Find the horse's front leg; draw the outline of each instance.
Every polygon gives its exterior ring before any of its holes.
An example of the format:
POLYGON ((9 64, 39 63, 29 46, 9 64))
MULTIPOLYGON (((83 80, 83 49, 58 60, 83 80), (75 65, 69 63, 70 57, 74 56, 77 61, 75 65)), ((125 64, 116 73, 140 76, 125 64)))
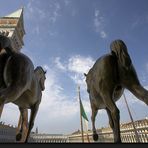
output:
POLYGON ((28 132, 26 137, 25 142, 26 144, 28 141, 28 139, 30 135, 30 133, 34 125, 34 121, 39 107, 39 103, 35 104, 32 108, 31 106, 31 112, 29 124, 28 132))

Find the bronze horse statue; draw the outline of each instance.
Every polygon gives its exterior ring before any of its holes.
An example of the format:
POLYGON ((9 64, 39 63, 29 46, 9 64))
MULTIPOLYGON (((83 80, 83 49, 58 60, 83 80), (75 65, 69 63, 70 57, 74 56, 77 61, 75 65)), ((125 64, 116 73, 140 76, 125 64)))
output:
POLYGON ((142 86, 139 81, 135 70, 130 57, 128 53, 127 48, 125 44, 122 40, 116 40, 111 43, 110 47, 112 52, 101 57, 100 57, 89 71, 88 74, 85 74, 86 77, 87 91, 89 93, 89 97, 91 106, 92 114, 91 118, 92 122, 93 138, 96 142, 98 139, 98 137, 95 126, 95 118, 99 109, 106 109, 108 115, 110 127, 112 128, 114 136, 114 141, 115 143, 119 142, 120 143, 121 142, 120 131, 120 112, 115 103, 121 96, 122 95, 125 88, 132 92, 136 97, 142 101, 147 105, 148 105, 148 91, 144 88, 142 86))
POLYGON ((13 51, 8 38, 6 37, 3 38, 1 35, 0 39, 0 50, 1 52, 3 48, 7 51, 5 52, 0 53, 0 106, 2 106, 7 103, 12 103, 16 104, 19 108, 22 118, 21 128, 19 132, 16 136, 16 140, 19 141, 21 140, 23 131, 23 125, 25 118, 24 113, 27 109, 31 109, 30 118, 27 136, 26 137, 25 142, 27 142, 31 131, 34 125, 34 121, 41 101, 42 96, 42 92, 45 88, 44 84, 46 77, 45 78, 45 73, 46 73, 41 66, 38 66, 34 71, 34 67, 32 61, 25 55, 19 52, 15 52, 13 51), (3 40, 1 40, 2 37, 3 40))

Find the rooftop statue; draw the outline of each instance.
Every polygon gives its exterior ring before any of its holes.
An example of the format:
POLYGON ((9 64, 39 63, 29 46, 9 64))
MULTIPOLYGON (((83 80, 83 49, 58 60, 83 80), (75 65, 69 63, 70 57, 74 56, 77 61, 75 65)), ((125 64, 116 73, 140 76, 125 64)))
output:
POLYGON ((19 108, 22 118, 21 128, 19 133, 16 136, 16 141, 20 141, 22 137, 23 128, 23 124, 25 116, 24 115, 24 111, 27 109, 31 109, 29 125, 27 136, 25 142, 27 142, 31 131, 34 125, 34 121, 41 101, 42 96, 42 92, 45 88, 44 84, 46 77, 45 78, 45 73, 46 73, 41 66, 38 66, 34 71, 34 66, 31 60, 27 56, 22 53, 18 52, 15 52, 12 50, 9 38, 6 37, 2 35, 0 37, 0 52, 4 49, 7 51, 5 52, 0 53, 0 106, 10 102, 16 104, 19 108))
POLYGON ((115 103, 121 96, 122 95, 125 88, 132 92, 136 97, 142 101, 147 105, 148 105, 148 91, 144 88, 143 88, 138 79, 135 69, 133 65, 126 46, 124 42, 121 40, 116 40, 111 43, 110 47, 111 49, 111 53, 105 55, 99 58, 90 70, 89 70, 88 74, 85 74, 86 78, 87 90, 89 94, 90 104, 91 104, 92 114, 91 118, 92 122, 93 138, 94 140, 98 140, 98 137, 95 126, 95 118, 99 109, 105 109, 107 112, 109 120, 109 123, 113 131, 114 137, 114 142, 121 142, 120 131, 120 112, 115 103))

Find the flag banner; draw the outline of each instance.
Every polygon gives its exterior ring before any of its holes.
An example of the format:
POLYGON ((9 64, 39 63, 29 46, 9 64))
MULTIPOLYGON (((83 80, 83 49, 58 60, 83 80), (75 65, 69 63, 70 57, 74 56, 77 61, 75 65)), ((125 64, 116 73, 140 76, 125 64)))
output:
POLYGON ((81 115, 84 119, 88 121, 88 119, 83 106, 81 99, 80 98, 80 103, 81 115))
POLYGON ((88 134, 88 121, 89 121, 86 114, 81 100, 80 93, 80 88, 78 85, 78 95, 80 106, 80 114, 81 128, 82 138, 82 142, 84 142, 84 138, 83 127, 83 122, 84 124, 84 131, 87 133, 84 133, 88 135, 87 136, 88 142, 90 142, 88 134))

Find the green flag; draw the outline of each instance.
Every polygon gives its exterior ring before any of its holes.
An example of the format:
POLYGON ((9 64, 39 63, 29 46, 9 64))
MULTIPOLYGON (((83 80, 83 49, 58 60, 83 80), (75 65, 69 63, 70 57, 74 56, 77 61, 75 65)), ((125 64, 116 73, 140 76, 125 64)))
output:
POLYGON ((88 121, 88 119, 83 106, 81 99, 80 98, 80 103, 81 115, 84 119, 88 121))

